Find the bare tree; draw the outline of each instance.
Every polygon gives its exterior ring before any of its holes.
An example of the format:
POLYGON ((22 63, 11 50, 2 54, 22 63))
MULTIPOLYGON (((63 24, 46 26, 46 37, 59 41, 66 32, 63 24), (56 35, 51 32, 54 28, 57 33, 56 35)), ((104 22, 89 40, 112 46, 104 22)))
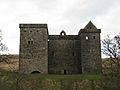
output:
POLYGON ((102 41, 103 47, 102 51, 103 53, 104 54, 109 57, 109 60, 112 61, 112 67, 114 67, 114 71, 118 74, 120 74, 120 33, 118 36, 117 34, 114 38, 110 38, 108 34, 107 37, 102 41))
POLYGON ((7 53, 8 55, 8 47, 5 47, 7 46, 3 43, 2 30, 0 30, 0 63, 3 62, 9 63, 8 57, 7 53))

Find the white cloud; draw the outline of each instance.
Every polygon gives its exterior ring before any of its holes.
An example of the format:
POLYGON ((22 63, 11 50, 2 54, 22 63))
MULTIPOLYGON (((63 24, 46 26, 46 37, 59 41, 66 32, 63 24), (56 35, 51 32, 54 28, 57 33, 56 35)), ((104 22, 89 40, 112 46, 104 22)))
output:
POLYGON ((120 16, 119 18, 120 14, 120 6, 114 6, 113 8, 112 6, 110 10, 109 10, 104 14, 95 18, 95 21, 98 27, 99 26, 102 30, 102 34, 103 38, 102 36, 103 39, 105 35, 110 34, 112 38, 115 34, 116 36, 120 31, 120 16))

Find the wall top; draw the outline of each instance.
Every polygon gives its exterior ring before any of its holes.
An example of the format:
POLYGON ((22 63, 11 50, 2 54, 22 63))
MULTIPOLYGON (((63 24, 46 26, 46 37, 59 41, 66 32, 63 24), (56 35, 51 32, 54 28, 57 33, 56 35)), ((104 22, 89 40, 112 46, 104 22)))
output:
POLYGON ((79 39, 78 35, 62 35, 64 36, 58 35, 49 35, 48 38, 50 40, 79 40, 79 39))
POLYGON ((47 24, 19 24, 19 28, 47 28, 47 24))

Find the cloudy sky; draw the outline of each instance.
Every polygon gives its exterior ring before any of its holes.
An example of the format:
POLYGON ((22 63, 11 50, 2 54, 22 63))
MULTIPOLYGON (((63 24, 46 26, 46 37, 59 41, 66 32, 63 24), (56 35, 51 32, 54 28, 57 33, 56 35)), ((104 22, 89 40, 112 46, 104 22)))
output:
POLYGON ((3 41, 9 49, 9 52, 12 54, 18 54, 19 52, 19 31, 20 33, 19 27, 19 23, 46 23, 48 24, 49 34, 59 34, 61 30, 65 30, 67 34, 78 34, 79 29, 84 28, 87 23, 91 20, 97 27, 97 28, 102 29, 102 34, 101 32, 102 38, 108 34, 110 34, 112 37, 120 32, 120 0, 0 0, 0 29, 2 29, 3 33, 3 41))

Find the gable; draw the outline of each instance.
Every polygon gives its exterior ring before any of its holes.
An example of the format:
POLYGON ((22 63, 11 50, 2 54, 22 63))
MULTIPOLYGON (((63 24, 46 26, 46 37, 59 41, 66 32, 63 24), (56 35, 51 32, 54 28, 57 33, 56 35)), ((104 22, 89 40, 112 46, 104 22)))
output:
POLYGON ((97 28, 91 21, 83 28, 85 29, 81 29, 80 32, 81 34, 81 32, 88 33, 86 32, 91 33, 100 33, 101 31, 102 30, 98 29, 97 28))

